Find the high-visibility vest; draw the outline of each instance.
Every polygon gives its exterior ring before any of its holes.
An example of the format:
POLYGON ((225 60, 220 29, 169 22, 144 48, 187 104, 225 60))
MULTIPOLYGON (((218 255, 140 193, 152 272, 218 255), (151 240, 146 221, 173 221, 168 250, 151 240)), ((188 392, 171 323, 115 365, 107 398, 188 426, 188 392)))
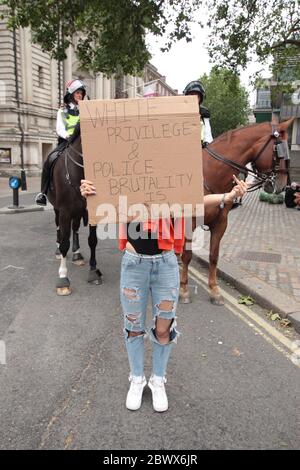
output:
POLYGON ((69 138, 74 132, 74 130, 76 126, 80 119, 79 114, 78 115, 74 115, 69 113, 68 110, 61 110, 63 123, 64 123, 66 131, 69 138))

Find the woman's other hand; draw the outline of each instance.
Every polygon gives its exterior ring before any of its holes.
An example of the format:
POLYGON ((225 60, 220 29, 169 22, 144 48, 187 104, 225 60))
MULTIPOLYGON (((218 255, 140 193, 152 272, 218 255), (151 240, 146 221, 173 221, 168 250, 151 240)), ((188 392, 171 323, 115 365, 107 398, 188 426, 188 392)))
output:
POLYGON ((94 187, 94 183, 88 180, 83 180, 85 179, 81 180, 80 191, 82 196, 85 197, 86 197, 97 194, 96 193, 96 188, 94 187))
POLYGON ((234 174, 233 177, 233 178, 236 184, 231 191, 231 192, 226 194, 225 201, 228 202, 232 202, 234 199, 242 197, 247 191, 247 190, 249 187, 248 183, 244 182, 243 180, 239 180, 234 174))

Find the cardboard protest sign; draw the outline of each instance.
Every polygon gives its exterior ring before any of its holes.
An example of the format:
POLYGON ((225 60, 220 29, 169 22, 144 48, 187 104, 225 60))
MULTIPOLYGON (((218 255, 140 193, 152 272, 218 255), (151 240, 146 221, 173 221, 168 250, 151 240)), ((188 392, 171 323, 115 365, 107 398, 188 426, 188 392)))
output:
MULTIPOLYGON (((80 102, 80 112, 81 132, 84 160, 85 178, 94 182, 98 195, 87 198, 90 223, 94 224, 100 222, 103 214, 99 207, 110 204, 120 210, 120 201, 127 197, 127 207, 140 203, 151 209, 155 204, 182 205, 190 204, 194 213, 196 204, 200 205, 203 201, 202 161, 200 133, 201 135, 198 100, 196 96, 178 96, 174 97, 165 97, 113 100, 94 100, 80 102)), ((118 213, 117 218, 110 216, 104 221, 115 223, 121 219, 118 213)), ((124 220, 131 220, 127 213, 124 220)))

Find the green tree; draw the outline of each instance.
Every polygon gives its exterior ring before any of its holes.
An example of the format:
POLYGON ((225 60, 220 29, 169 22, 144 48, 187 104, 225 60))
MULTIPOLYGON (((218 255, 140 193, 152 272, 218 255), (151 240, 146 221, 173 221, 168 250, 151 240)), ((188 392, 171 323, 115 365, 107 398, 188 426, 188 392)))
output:
POLYGON ((209 52, 214 64, 236 70, 240 67, 244 68, 254 59, 266 64, 269 59, 273 59, 275 76, 287 67, 292 58, 298 57, 296 74, 300 79, 300 9, 298 0, 207 0, 208 7, 210 12, 209 24, 211 31, 209 42, 209 52))
POLYGON ((238 76, 233 72, 227 69, 219 69, 215 66, 209 75, 205 74, 199 77, 204 86, 206 91, 206 96, 204 104, 209 110, 211 114, 210 120, 212 129, 213 136, 216 137, 222 133, 248 123, 249 107, 248 98, 248 94, 246 90, 241 84, 238 76))
MULTIPOLYGON (((237 70, 245 67, 255 56, 261 63, 274 56, 277 68, 283 69, 292 57, 300 56, 300 17, 299 0, 115 0, 0 0, 0 4, 5 6, 10 26, 30 26, 33 36, 33 41, 39 43, 43 49, 59 60, 64 59, 66 50, 72 41, 75 32, 81 33, 76 52, 82 66, 86 69, 103 72, 109 75, 120 72, 124 74, 139 73, 150 58, 145 35, 150 32, 156 36, 162 36, 166 39, 162 50, 169 50, 173 42, 183 38, 192 41, 190 26, 197 11, 203 12, 207 8, 209 12, 208 24, 211 29, 209 51, 213 63, 220 66, 237 70)), ((300 70, 300 60, 297 64, 300 70)))
POLYGON ((0 0, 0 4, 5 5, 10 27, 30 27, 33 35, 33 41, 40 44, 42 49, 50 53, 55 59, 62 60, 66 57, 66 50, 72 41, 75 32, 81 33, 76 52, 82 67, 96 72, 100 71, 108 75, 115 73, 134 74, 141 71, 150 58, 145 39, 147 31, 157 36, 165 35, 166 43, 164 49, 169 49, 174 41, 182 38, 191 41, 190 25, 195 8, 200 5, 198 0, 30 0, 0 0), (171 23, 172 29, 168 30, 171 23))

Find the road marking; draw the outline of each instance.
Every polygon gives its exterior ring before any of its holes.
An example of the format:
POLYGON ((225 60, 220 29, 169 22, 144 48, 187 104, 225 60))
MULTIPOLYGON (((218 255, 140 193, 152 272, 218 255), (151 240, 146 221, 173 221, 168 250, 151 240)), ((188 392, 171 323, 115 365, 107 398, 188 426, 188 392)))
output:
MULTIPOLYGON (((275 328, 246 306, 241 304, 238 304, 236 299, 231 295, 221 288, 219 287, 222 295, 226 301, 225 303, 225 307, 242 320, 269 343, 273 345, 277 350, 284 354, 287 358, 291 360, 291 353, 295 352, 295 344, 287 338, 275 328), (286 349, 282 348, 282 344, 286 349), (277 342, 274 341, 275 338, 277 342)), ((190 265, 189 270, 192 279, 197 282, 208 292, 210 291, 207 285, 207 280, 198 270, 191 266, 190 265)), ((300 368, 300 364, 293 363, 300 368)))
POLYGON ((18 267, 13 265, 9 265, 5 267, 0 270, 3 271, 10 268, 16 269, 20 269, 22 270, 25 268, 23 267, 18 267))

